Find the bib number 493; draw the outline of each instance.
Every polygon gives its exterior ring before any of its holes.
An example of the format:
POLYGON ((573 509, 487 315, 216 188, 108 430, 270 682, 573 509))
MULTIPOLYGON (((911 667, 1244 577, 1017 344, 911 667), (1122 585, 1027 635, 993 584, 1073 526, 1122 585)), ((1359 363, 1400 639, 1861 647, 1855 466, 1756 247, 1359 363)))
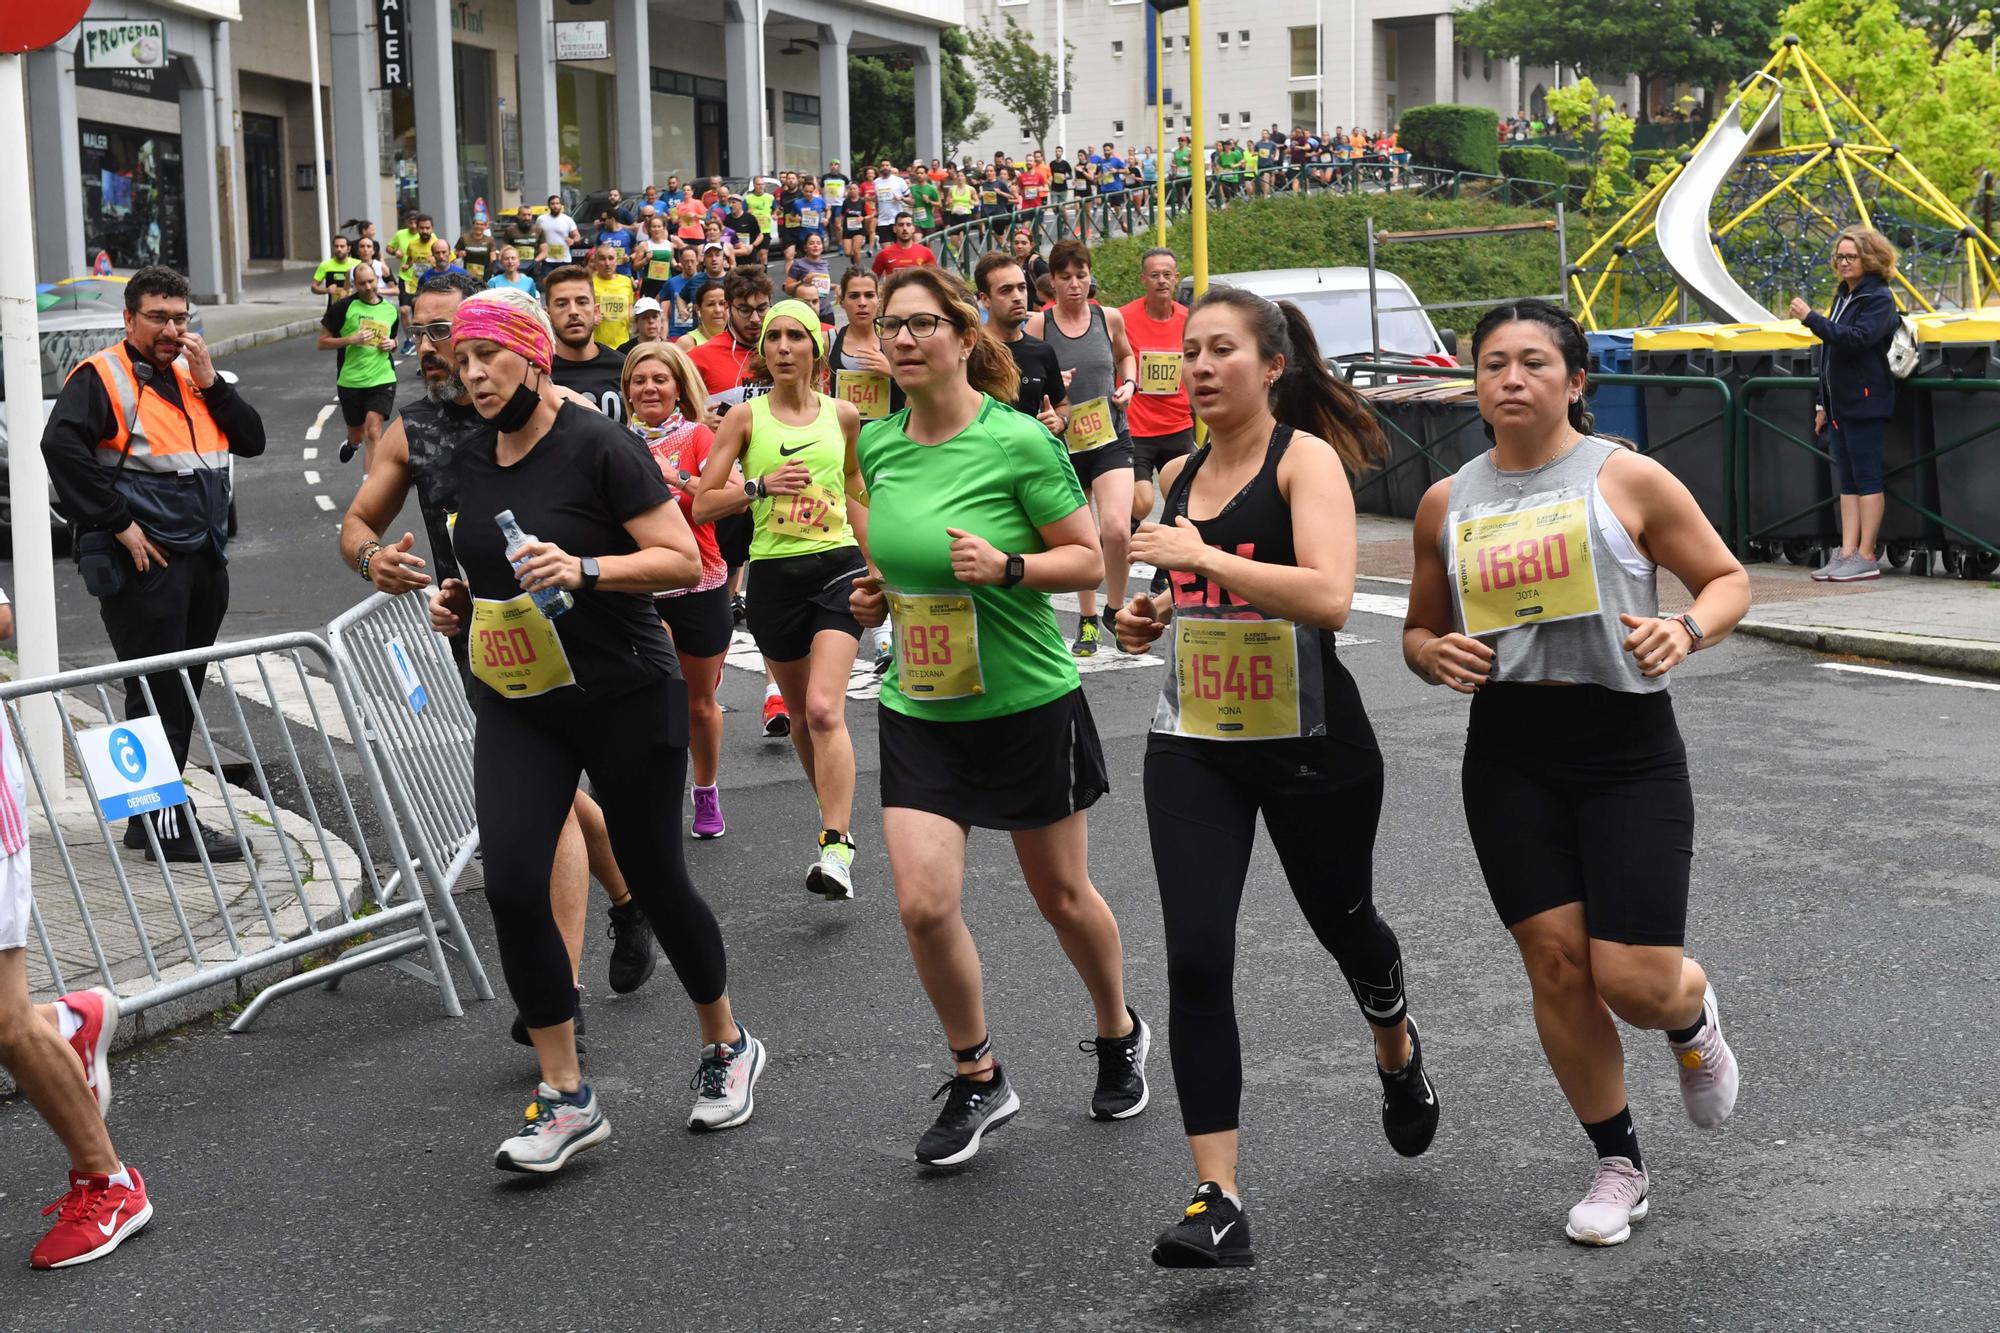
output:
POLYGON ((913 666, 929 666, 946 667, 953 664, 949 627, 944 624, 917 624, 907 626, 903 632, 903 646, 904 660, 913 666))

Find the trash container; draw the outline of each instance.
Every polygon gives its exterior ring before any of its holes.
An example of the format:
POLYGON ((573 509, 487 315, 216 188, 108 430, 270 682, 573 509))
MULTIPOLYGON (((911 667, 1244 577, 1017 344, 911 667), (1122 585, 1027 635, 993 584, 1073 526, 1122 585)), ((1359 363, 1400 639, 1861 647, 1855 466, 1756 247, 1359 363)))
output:
POLYGON ((1476 391, 1472 381, 1460 379, 1438 383, 1421 401, 1425 432, 1423 439, 1430 456, 1429 479, 1433 483, 1455 474, 1467 462, 1493 448, 1477 404, 1476 391))
POLYGON ((1426 440, 1427 426, 1420 396, 1436 384, 1434 380, 1405 380, 1397 383, 1356 386, 1356 391, 1378 415, 1390 448, 1387 459, 1376 469, 1356 479, 1353 488, 1357 511, 1412 519, 1431 480, 1431 470, 1417 446, 1426 440))
POLYGON ((1799 321, 1785 320, 1768 323, 1724 326, 1715 333, 1713 370, 1738 396, 1739 409, 1776 425, 1747 421, 1742 443, 1747 455, 1741 468, 1748 485, 1741 496, 1743 529, 1768 552, 1780 549, 1795 563, 1817 563, 1830 544, 1837 547, 1840 531, 1831 467, 1786 437, 1813 440, 1814 393, 1810 384, 1798 390, 1763 391, 1746 403, 1738 387, 1753 378, 1780 376, 1813 380, 1816 337, 1799 321))
MULTIPOLYGON (((1646 385, 1641 391, 1647 439, 1656 459, 1687 486, 1717 531, 1724 531, 1731 480, 1725 466, 1730 417, 1711 390, 1646 385)), ((1714 342, 1720 326, 1712 323, 1635 330, 1632 336, 1632 362, 1635 373, 1681 377, 1708 377, 1714 374, 1714 342)))
MULTIPOLYGON (((1946 520, 1996 546, 2000 545, 2000 433, 1937 456, 1931 470, 1937 502, 1932 505, 1946 520)), ((2000 311, 1980 310, 1919 318, 1919 377, 1969 380, 2000 379, 2000 311)), ((2000 390, 1935 390, 1910 393, 1924 400, 1929 449, 1952 445, 2000 419, 2000 390)), ((2000 567, 2000 558, 1951 534, 1942 537, 1946 567, 1967 577, 1987 577, 2000 567)))
MULTIPOLYGON (((1622 437, 1631 441, 1644 451, 1647 446, 1645 403, 1639 386, 1623 385, 1593 386, 1589 404, 1598 432, 1622 437)), ((1615 330, 1587 333, 1586 337, 1592 353, 1593 371, 1620 374, 1634 373, 1633 330, 1615 330)))

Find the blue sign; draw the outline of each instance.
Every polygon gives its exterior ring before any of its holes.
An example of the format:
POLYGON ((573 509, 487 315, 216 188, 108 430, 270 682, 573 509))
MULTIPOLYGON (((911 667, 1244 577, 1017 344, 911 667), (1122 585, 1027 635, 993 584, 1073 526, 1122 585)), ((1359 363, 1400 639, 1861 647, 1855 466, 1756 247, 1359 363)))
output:
POLYGON ((428 703, 427 691, 399 639, 392 637, 386 641, 385 648, 400 687, 412 712, 420 715, 428 703))
POLYGON ((121 724, 90 729, 77 733, 78 749, 102 813, 106 820, 121 819, 186 803, 189 797, 158 718, 147 715, 121 724))

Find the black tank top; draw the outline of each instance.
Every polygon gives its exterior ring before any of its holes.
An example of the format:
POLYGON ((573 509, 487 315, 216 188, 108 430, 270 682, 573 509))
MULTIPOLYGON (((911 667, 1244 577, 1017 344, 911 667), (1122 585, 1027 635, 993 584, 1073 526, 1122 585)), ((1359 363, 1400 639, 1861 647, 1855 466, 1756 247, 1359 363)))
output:
MULTIPOLYGON (((1318 640, 1325 693, 1326 735, 1291 739, 1223 743, 1153 731, 1148 747, 1183 754, 1229 770, 1247 783, 1279 791, 1320 790, 1345 786, 1380 769, 1377 742, 1355 683, 1336 657, 1336 634, 1329 629, 1309 630, 1318 640)), ((1207 545, 1259 562, 1296 566, 1291 508, 1278 486, 1277 471, 1294 435, 1292 426, 1276 425, 1259 472, 1209 520, 1194 520, 1188 510, 1192 481, 1212 451, 1206 448, 1193 450, 1166 497, 1161 523, 1188 516, 1207 545)), ((1225 606, 1238 600, 1225 588, 1185 571, 1170 571, 1169 582, 1176 606, 1225 606)))

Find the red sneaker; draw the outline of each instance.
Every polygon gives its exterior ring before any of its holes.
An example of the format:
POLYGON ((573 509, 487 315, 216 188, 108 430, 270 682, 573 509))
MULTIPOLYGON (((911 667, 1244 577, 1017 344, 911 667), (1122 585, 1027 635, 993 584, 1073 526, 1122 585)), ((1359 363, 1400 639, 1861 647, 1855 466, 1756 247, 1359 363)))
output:
POLYGON ((781 695, 773 694, 766 697, 763 707, 763 735, 768 738, 780 738, 788 735, 791 723, 790 715, 781 695))
POLYGON ((30 1263, 34 1269, 53 1269, 83 1264, 106 1256, 149 1221, 153 1213, 140 1172, 127 1168, 133 1184, 129 1187, 114 1183, 106 1176, 70 1171, 70 1191, 43 1210, 43 1216, 59 1212, 57 1222, 32 1252, 30 1263))
POLYGON ((58 1002, 68 1007, 82 1020, 82 1024, 68 1041, 80 1058, 88 1085, 95 1095, 100 1114, 107 1117, 111 1099, 111 1087, 108 1054, 120 1015, 120 1004, 116 994, 104 987, 96 987, 64 995, 58 1002))

